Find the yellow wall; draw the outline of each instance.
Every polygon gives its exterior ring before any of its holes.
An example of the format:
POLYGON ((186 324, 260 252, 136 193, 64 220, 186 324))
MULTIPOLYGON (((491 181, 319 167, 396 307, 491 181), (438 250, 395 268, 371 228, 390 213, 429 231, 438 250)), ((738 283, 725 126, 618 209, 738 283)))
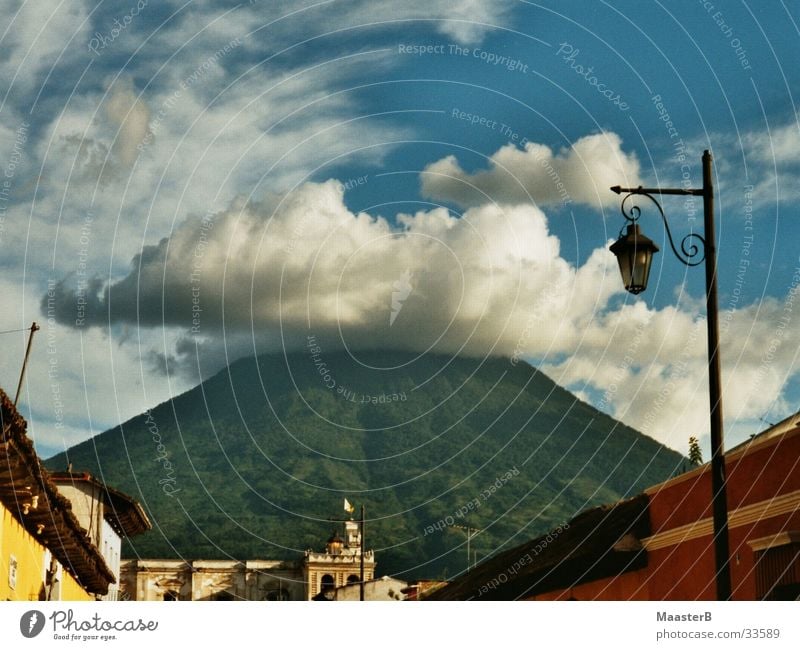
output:
POLYGON ((78 583, 72 575, 65 571, 62 571, 62 577, 61 595, 60 600, 65 601, 87 601, 94 600, 93 596, 85 591, 78 583))
MULTIPOLYGON (((2 515, 2 526, 0 526, 0 600, 39 600, 44 588, 46 548, 28 532, 1 502, 0 511, 2 515), (17 567, 16 586, 12 589, 9 583, 10 559, 12 555, 16 557, 17 567)), ((68 572, 63 570, 61 582, 61 600, 94 600, 92 596, 86 592, 68 572)))

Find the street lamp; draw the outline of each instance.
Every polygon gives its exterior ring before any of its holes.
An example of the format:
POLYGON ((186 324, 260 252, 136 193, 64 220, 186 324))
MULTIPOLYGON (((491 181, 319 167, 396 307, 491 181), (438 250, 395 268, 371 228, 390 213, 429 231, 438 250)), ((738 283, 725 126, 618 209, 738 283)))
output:
POLYGON ((619 238, 610 248, 611 252, 617 257, 625 289, 634 294, 638 294, 646 289, 652 260, 653 253, 658 252, 659 249, 652 240, 641 234, 638 223, 634 223, 627 226, 627 233, 619 238))
POLYGON ((677 258, 687 266, 697 266, 705 260, 710 416, 712 503, 717 600, 729 600, 731 596, 731 583, 729 561, 728 520, 723 435, 719 341, 714 204, 711 155, 707 149, 702 156, 703 184, 702 189, 624 188, 616 185, 610 189, 618 194, 627 193, 621 204, 622 214, 629 223, 626 234, 621 236, 609 249, 617 257, 625 288, 635 295, 646 289, 653 254, 659 250, 654 243, 640 232, 638 221, 642 210, 636 205, 626 206, 632 196, 645 196, 656 206, 664 224, 670 245, 677 258), (659 203, 652 195, 669 195, 702 196, 704 207, 704 234, 691 233, 682 239, 679 252, 675 246, 666 217, 659 203))

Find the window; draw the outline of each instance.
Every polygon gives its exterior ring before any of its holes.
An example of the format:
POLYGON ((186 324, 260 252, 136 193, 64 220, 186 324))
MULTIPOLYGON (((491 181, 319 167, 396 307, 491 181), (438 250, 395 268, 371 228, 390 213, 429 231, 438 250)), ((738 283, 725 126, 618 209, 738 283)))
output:
POLYGON ((348 584, 352 584, 357 583, 360 581, 359 576, 355 575, 356 574, 352 574, 348 576, 347 581, 348 584))
POLYGON ((755 552, 756 598, 763 600, 796 600, 800 598, 800 535, 796 532, 786 532, 773 537, 754 541, 750 543, 755 552))

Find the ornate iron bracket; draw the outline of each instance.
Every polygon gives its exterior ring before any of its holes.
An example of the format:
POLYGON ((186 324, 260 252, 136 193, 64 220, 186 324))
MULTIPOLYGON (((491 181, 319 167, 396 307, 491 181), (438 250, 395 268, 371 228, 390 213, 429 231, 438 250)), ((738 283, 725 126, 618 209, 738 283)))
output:
POLYGON ((676 247, 671 232, 668 221, 660 204, 652 195, 640 187, 637 191, 630 192, 623 198, 620 208, 623 216, 630 223, 637 223, 641 215, 641 208, 637 205, 632 204, 628 206, 625 205, 631 197, 643 196, 648 198, 657 208, 664 224, 670 245, 676 257, 684 264, 691 267, 700 265, 706 258, 706 239, 701 235, 693 232, 687 235, 681 240, 680 253, 676 247))

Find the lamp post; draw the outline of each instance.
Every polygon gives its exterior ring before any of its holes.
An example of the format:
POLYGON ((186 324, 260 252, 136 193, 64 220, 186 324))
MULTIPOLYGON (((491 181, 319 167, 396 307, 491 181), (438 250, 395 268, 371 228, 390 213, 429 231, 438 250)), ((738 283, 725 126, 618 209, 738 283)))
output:
POLYGON ((640 232, 638 221, 641 209, 633 204, 626 211, 626 203, 633 196, 645 196, 656 206, 664 224, 670 245, 677 258, 687 266, 696 266, 705 261, 710 415, 712 503, 717 600, 731 599, 731 584, 729 560, 728 521, 723 434, 719 340, 714 201, 711 155, 707 149, 702 156, 703 184, 701 189, 626 188, 615 186, 610 189, 618 194, 626 193, 621 205, 622 214, 629 223, 626 234, 621 236, 610 248, 617 258, 626 290, 636 295, 646 288, 653 255, 659 248, 640 232), (654 195, 702 196, 704 208, 704 234, 691 233, 682 239, 679 252, 676 247, 665 215, 658 201, 654 195))

